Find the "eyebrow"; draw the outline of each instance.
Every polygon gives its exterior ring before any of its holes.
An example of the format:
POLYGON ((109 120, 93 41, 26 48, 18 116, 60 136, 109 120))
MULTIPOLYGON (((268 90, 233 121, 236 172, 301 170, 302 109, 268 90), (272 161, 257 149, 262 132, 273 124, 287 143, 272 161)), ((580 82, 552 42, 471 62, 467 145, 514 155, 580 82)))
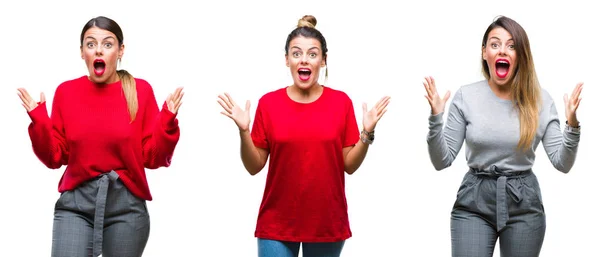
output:
MULTIPOLYGON (((309 50, 314 50, 312 49, 320 50, 319 47, 315 46, 308 49, 309 50)), ((297 49, 302 50, 301 48, 296 46, 292 46, 291 48, 293 48, 297 49)))
MULTIPOLYGON (((491 40, 495 39, 501 41, 501 39, 497 37, 493 36, 489 38, 488 41, 491 40)), ((506 41, 515 41, 511 38, 506 41)))
MULTIPOLYGON (((108 36, 103 39, 103 40, 110 39, 117 40, 112 36, 108 36)), ((88 36, 84 39, 91 39, 96 40, 95 38, 91 36, 88 36)))

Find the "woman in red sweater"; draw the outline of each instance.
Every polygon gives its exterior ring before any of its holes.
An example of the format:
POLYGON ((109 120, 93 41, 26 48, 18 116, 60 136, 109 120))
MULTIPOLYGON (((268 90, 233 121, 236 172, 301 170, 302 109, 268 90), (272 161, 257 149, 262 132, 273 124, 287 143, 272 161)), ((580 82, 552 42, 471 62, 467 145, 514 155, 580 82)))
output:
POLYGON ((141 256, 149 236, 150 222, 145 200, 152 200, 147 181, 144 168, 153 169, 170 166, 172 156, 180 135, 176 114, 181 104, 183 93, 181 87, 168 97, 160 112, 152 88, 146 81, 133 77, 124 70, 117 70, 117 65, 124 53, 123 34, 118 24, 109 18, 100 16, 92 19, 84 26, 81 35, 81 56, 89 70, 89 75, 67 81, 58 86, 53 98, 51 118, 48 116, 44 94, 40 95, 40 101, 36 102, 25 89, 19 88, 19 95, 32 121, 29 131, 34 153, 48 168, 55 169, 67 165, 58 187, 61 195, 55 206, 53 230, 52 256, 87 256, 126 257, 141 256))
POLYGON ((267 93, 259 101, 253 126, 250 133, 249 100, 243 109, 227 94, 219 96, 218 102, 224 109, 223 114, 235 121, 240 130, 241 148, 241 158, 245 167, 251 175, 257 174, 270 159, 264 196, 260 207, 255 235, 258 239, 258 253, 260 257, 276 256, 281 257, 298 256, 301 242, 304 257, 318 256, 322 257, 339 256, 345 240, 351 237, 346 204, 344 171, 351 175, 358 169, 365 157, 369 146, 374 141, 374 127, 386 111, 390 98, 385 96, 369 111, 363 106, 363 131, 359 133, 351 99, 343 92, 318 84, 320 68, 326 67, 327 48, 324 36, 315 28, 316 20, 313 16, 304 16, 298 23, 298 27, 289 34, 285 48, 286 65, 290 68, 293 79, 293 85, 267 93))

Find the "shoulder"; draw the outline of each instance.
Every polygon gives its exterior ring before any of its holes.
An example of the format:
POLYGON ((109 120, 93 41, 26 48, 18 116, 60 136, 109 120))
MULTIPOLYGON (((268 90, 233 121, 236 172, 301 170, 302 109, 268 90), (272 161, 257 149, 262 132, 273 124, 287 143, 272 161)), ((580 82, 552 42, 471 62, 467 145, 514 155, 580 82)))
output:
POLYGON ((64 81, 57 87, 55 91, 55 95, 59 95, 71 92, 75 89, 82 88, 83 85, 91 83, 87 77, 88 76, 82 76, 80 77, 64 81))
POLYGON ((333 97, 337 99, 347 100, 351 100, 347 93, 346 93, 343 91, 326 86, 323 86, 324 90, 324 93, 326 93, 333 97))
POLYGON ((284 98, 287 95, 285 86, 284 88, 280 88, 266 93, 262 96, 260 97, 259 102, 265 104, 274 102, 284 98))
POLYGON ((462 94, 478 94, 483 90, 487 90, 488 85, 487 80, 483 80, 479 81, 464 85, 460 87, 457 91, 461 93, 462 94))

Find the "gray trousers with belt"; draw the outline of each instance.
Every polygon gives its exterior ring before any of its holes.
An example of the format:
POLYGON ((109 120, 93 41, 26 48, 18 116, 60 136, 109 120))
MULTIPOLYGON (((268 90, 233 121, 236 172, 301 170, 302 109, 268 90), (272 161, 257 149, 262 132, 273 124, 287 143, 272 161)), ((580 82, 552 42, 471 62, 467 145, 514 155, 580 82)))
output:
POLYGON ((105 257, 141 257, 149 236, 150 225, 148 212, 145 201, 132 195, 119 179, 116 172, 112 171, 82 184, 74 190, 63 192, 55 205, 55 210, 53 228, 52 257, 83 257, 91 256, 96 257, 101 254, 105 257))
POLYGON ((457 194, 457 198, 451 214, 452 257, 492 257, 497 239, 499 238, 501 256, 512 257, 539 257, 544 238, 546 226, 545 215, 539 185, 536 177, 531 170, 520 172, 505 173, 496 169, 492 171, 482 171, 471 169, 465 176, 457 194))

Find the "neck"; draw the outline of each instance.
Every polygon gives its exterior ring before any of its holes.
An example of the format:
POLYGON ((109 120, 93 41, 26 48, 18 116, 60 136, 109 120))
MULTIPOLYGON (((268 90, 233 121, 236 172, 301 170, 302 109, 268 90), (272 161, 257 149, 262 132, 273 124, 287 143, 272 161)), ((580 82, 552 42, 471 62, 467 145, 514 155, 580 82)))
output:
POLYGON ((303 89, 295 85, 289 86, 286 91, 287 91, 288 96, 293 100, 297 102, 304 103, 308 103, 316 101, 321 95, 323 91, 323 86, 322 86, 317 83, 313 85, 306 89, 303 89))

